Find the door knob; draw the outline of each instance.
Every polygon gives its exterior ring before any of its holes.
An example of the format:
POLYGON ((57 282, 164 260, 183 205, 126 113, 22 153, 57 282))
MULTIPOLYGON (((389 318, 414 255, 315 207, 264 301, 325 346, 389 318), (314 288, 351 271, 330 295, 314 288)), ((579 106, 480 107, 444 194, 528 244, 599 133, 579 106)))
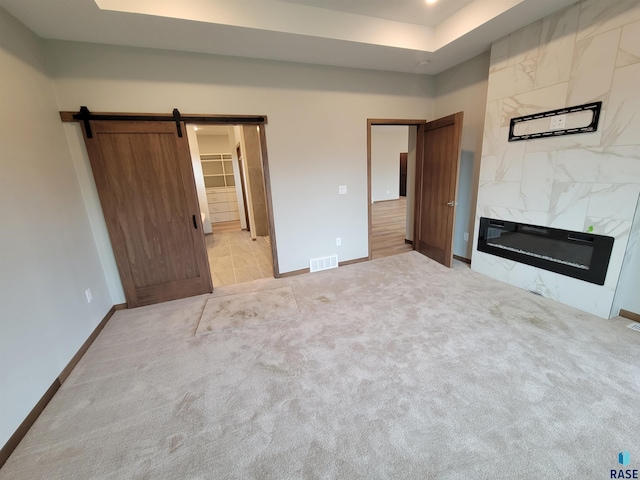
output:
POLYGON ((458 204, 456 203, 458 202, 450 201, 446 203, 448 204, 447 205, 452 207, 458 204))

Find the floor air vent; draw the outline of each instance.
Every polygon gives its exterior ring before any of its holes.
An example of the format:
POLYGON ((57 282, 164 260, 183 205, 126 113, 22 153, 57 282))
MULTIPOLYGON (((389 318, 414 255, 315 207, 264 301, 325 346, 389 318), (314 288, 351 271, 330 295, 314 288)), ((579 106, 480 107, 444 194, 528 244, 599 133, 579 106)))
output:
POLYGON ((628 324, 628 329, 629 328, 638 332, 640 332, 640 323, 634 323, 629 325, 628 324))
POLYGON ((310 271, 315 272, 329 269, 338 267, 338 258, 337 254, 332 256, 315 259, 310 259, 310 271))

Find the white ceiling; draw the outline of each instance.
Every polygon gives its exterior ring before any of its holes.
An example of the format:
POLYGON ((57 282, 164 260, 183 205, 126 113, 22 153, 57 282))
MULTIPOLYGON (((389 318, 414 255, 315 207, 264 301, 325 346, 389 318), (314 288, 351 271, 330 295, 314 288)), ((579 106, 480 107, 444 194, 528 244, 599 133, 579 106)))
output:
POLYGON ((52 0, 0 0, 0 4, 42 38, 101 43, 317 64, 423 74, 436 74, 487 50, 492 42, 517 29, 572 4, 577 0, 441 0, 430 6, 423 0, 52 0))
POLYGON ((441 0, 431 5, 427 5, 425 0, 281 0, 286 2, 338 11, 413 24, 434 27, 464 7, 473 2, 473 0, 441 0))

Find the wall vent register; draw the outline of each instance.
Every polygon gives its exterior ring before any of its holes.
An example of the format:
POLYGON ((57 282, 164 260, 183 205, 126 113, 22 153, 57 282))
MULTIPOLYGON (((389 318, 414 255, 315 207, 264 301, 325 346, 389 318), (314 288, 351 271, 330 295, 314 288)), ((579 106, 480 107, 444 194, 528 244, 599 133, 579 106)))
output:
POLYGON ((329 269, 333 268, 337 268, 339 266, 338 259, 338 255, 331 255, 333 256, 324 257, 310 260, 310 272, 315 272, 329 269))
POLYGON ((565 275, 599 285, 604 285, 609 262, 614 241, 612 237, 525 224, 481 217, 477 249, 480 251, 565 275))

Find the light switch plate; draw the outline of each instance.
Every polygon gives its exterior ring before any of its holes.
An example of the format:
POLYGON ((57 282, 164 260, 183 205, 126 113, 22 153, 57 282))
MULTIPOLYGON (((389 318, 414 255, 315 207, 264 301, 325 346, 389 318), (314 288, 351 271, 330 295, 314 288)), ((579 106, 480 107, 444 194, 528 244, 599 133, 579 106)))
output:
POLYGON ((550 130, 558 130, 563 129, 565 128, 566 120, 566 115, 558 115, 553 117, 552 117, 550 121, 550 130))
POLYGON ((346 185, 343 185, 339 186, 339 194, 342 195, 346 195, 347 193, 347 187, 346 185))

